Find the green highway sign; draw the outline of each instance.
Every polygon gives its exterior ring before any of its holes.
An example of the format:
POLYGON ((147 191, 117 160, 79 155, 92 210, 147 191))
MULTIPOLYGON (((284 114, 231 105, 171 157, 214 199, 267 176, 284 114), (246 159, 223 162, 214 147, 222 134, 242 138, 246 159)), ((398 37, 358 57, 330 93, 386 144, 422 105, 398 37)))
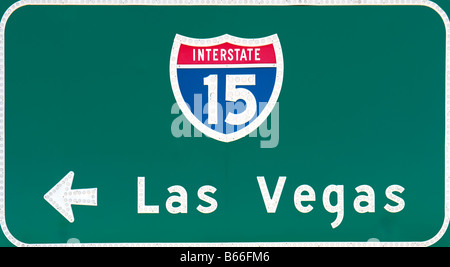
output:
POLYGON ((387 246, 430 246, 442 239, 447 230, 450 217, 449 139, 450 21, 441 6, 427 0, 47 0, 22 0, 8 7, 0 22, 0 224, 7 241, 16 246, 387 246))

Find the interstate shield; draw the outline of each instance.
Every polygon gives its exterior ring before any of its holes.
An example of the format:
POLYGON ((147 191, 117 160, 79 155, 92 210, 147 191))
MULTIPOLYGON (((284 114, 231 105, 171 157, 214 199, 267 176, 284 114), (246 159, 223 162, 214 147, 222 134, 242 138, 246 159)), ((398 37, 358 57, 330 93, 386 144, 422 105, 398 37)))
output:
POLYGON ((200 131, 210 137, 223 142, 230 142, 244 137, 259 127, 269 115, 276 104, 281 90, 283 77, 283 56, 280 42, 276 34, 267 37, 254 39, 240 38, 226 34, 215 38, 203 39, 191 38, 176 34, 172 49, 170 63, 170 78, 173 92, 178 105, 187 119, 200 131))

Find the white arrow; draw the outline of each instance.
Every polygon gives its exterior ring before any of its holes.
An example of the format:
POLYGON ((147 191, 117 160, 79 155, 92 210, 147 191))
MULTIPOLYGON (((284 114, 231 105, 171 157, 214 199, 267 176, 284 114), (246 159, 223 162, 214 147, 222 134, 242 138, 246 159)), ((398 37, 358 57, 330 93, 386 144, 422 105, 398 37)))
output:
POLYGON ((74 176, 74 172, 71 171, 63 177, 57 184, 44 195, 44 199, 50 204, 71 223, 75 222, 74 221, 74 217, 71 205, 80 205, 97 206, 97 188, 72 190, 71 188, 74 176))

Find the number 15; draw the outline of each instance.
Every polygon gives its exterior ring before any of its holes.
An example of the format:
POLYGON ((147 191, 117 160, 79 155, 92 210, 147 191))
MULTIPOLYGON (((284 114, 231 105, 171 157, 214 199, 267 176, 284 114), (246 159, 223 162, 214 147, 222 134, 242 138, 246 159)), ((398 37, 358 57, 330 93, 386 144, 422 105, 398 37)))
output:
MULTIPOLYGON (((238 87, 236 86, 249 85, 256 85, 255 75, 226 75, 226 90, 225 94, 226 96, 225 100, 235 102, 242 99, 246 104, 246 108, 243 112, 236 114, 229 112, 226 117, 225 122, 232 125, 241 125, 249 121, 255 115, 257 106, 255 96, 247 89, 238 87)), ((208 124, 218 124, 217 105, 217 100, 218 74, 212 74, 204 78, 204 85, 208 86, 208 124)))

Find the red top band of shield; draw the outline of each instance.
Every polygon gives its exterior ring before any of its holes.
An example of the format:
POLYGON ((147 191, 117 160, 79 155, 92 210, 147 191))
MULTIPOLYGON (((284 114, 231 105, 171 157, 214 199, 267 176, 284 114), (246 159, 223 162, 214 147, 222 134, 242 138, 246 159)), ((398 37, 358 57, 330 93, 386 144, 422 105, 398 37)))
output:
POLYGON ((225 43, 213 46, 201 47, 192 46, 181 44, 178 55, 177 64, 180 65, 203 64, 276 64, 276 57, 273 44, 271 44, 260 46, 241 46, 228 43, 225 43))

